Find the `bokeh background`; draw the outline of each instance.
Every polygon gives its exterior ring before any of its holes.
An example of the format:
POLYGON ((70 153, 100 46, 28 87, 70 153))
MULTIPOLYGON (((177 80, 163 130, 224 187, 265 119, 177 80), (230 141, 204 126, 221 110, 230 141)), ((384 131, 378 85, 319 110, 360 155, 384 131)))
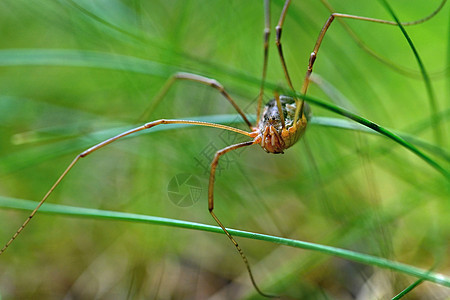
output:
MULTIPOLYGON (((39 201, 73 158, 82 151, 106 137, 102 132, 161 118, 183 118, 236 113, 216 90, 191 82, 177 82, 154 112, 145 114, 161 87, 175 70, 187 71, 218 79, 247 113, 254 114, 258 86, 242 79, 244 75, 259 80, 262 66, 263 1, 215 0, 163 1, 115 0, 93 1, 72 0, 48 1, 2 0, 0 10, 0 196, 39 201), (63 59, 51 63, 48 59, 67 52, 61 50, 100 51, 111 68, 106 69, 89 62, 77 67, 63 59), (148 73, 127 71, 126 56, 165 65, 148 73)), ((357 131, 310 124, 303 140, 282 155, 269 155, 256 146, 226 157, 215 182, 216 212, 226 226, 349 249, 448 274, 449 186, 444 176, 404 148, 383 137, 357 131)), ((39 214, 0 259, 0 298, 81 299, 228 299, 257 298, 239 255, 224 235, 160 226, 39 214)), ((337 90, 331 97, 313 84, 308 93, 327 102, 335 102, 385 127, 417 137, 428 146, 427 153, 448 171, 449 163, 448 145, 449 63, 449 4, 437 16, 423 24, 406 27, 430 76, 439 115, 434 114, 413 53, 398 27, 351 20, 344 21, 363 42, 392 63, 384 64, 360 47, 337 20, 326 35, 314 71, 337 90)), ((117 142, 80 161, 47 201, 72 206, 127 212, 214 224, 207 210, 207 168, 213 151, 228 144, 218 129, 196 127, 156 132, 117 142), (195 175, 201 190, 198 202, 185 207, 174 205, 167 194, 170 181, 179 174, 195 175)), ((262 290, 292 299, 389 299, 415 281, 413 277, 308 251, 242 238, 238 241, 247 255, 262 290)), ((320 1, 293 1, 285 22, 282 41, 289 70, 296 88, 300 87, 316 37, 330 13, 320 1)), ((379 2, 329 1, 339 12, 385 19, 393 19, 379 2)), ((390 3, 401 21, 418 20, 438 8, 439 1, 400 1, 390 3)), ((1 208, 0 242, 6 242, 30 212, 1 208)), ((407 299, 446 299, 450 289, 426 281, 408 294, 407 299)), ((267 81, 286 87, 272 32, 267 81)), ((272 1, 272 29, 276 24, 284 1, 272 1)), ((342 117, 312 105, 313 116, 342 117)), ((266 90, 265 101, 269 100, 273 91, 266 90)))

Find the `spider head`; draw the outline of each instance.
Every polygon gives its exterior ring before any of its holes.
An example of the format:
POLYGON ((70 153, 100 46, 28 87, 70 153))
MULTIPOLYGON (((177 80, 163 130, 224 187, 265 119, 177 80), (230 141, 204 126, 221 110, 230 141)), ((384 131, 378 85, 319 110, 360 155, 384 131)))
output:
POLYGON ((270 153, 284 153, 283 150, 288 148, 297 142, 304 132, 309 118, 310 112, 309 106, 305 103, 303 115, 297 121, 294 125, 295 112, 297 105, 294 99, 291 97, 280 95, 280 103, 285 125, 283 126, 279 110, 275 99, 270 100, 265 106, 258 125, 258 129, 261 139, 260 146, 266 151, 270 153))

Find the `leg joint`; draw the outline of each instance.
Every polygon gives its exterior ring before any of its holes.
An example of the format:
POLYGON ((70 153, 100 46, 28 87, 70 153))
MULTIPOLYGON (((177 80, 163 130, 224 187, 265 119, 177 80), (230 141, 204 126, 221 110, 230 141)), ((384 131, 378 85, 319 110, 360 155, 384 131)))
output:
POLYGON ((313 65, 315 61, 317 56, 316 52, 312 52, 310 56, 309 62, 309 66, 308 70, 310 70, 311 69, 312 71, 312 65, 313 65))
POLYGON ((216 80, 212 79, 208 81, 208 84, 214 88, 218 89, 220 92, 224 92, 224 87, 216 80))
POLYGON ((279 43, 279 42, 281 38, 282 31, 282 27, 280 26, 276 26, 276 41, 278 45, 279 43))
POLYGON ((178 72, 172 75, 172 77, 176 79, 184 79, 188 77, 190 76, 188 75, 192 75, 191 74, 184 72, 178 72))

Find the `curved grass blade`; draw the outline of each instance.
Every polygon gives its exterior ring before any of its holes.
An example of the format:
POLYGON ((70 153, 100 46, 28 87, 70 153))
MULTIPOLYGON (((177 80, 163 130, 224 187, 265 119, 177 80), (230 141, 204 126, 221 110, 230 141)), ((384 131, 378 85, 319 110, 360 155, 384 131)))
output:
MULTIPOLYGON (((179 70, 172 66, 151 61, 128 56, 89 51, 57 50, 0 50, 0 66, 23 65, 45 65, 66 66, 89 67, 95 67, 135 72, 156 76, 167 77, 179 70)), ((388 137, 408 149, 421 158, 438 171, 450 180, 450 173, 442 167, 436 162, 417 148, 400 137, 383 127, 358 115, 338 106, 333 105, 319 99, 293 92, 288 90, 283 90, 285 94, 298 98, 302 98, 312 103, 351 119, 388 137)), ((236 71, 232 71, 235 77, 254 85, 259 86, 260 80, 249 75, 236 71)), ((273 90, 279 89, 279 86, 267 81, 265 86, 273 90)))
POLYGON ((99 68, 132 72, 156 76, 165 78, 180 70, 173 66, 144 59, 123 55, 92 51, 67 50, 63 49, 29 49, 25 50, 21 49, 9 49, 7 50, 0 50, 0 66, 61 66, 80 67, 99 68))
POLYGON ((298 93, 294 93, 290 91, 285 90, 284 92, 293 96, 297 98, 302 98, 309 102, 353 120, 381 134, 385 136, 406 148, 421 158, 431 166, 447 178, 447 180, 450 180, 450 173, 431 158, 416 147, 399 136, 387 129, 365 118, 351 112, 343 108, 323 101, 316 98, 298 93))
MULTIPOLYGON (((48 160, 67 154, 80 152, 99 142, 126 131, 137 126, 129 125, 118 126, 112 128, 101 130, 64 140, 41 145, 21 151, 12 153, 2 157, 0 161, 0 174, 8 173, 14 171, 48 160)), ((241 122, 240 115, 223 115, 205 116, 182 118, 186 120, 194 120, 222 124, 226 125, 241 122)), ((140 132, 124 138, 125 139, 151 133, 189 127, 193 125, 183 124, 167 124, 169 125, 156 127, 148 131, 140 132)), ((34 138, 38 134, 27 134, 33 138, 33 142, 43 142, 34 138)), ((255 116, 249 115, 248 117, 251 122, 255 121, 255 116)), ((21 138, 21 143, 26 143, 27 141, 21 138)), ((133 152, 133 149, 126 149, 133 152)), ((56 131, 62 131, 57 128, 56 131)))
POLYGON ((415 288, 416 287, 422 283, 423 283, 424 280, 423 279, 419 279, 416 281, 394 297, 393 296, 392 300, 396 300, 400 299, 415 288))
MULTIPOLYGON (((378 257, 373 256, 339 248, 274 236, 232 229, 228 231, 235 236, 265 241, 297 248, 314 251, 334 256, 365 264, 393 270, 412 276, 439 284, 445 286, 450 287, 450 278, 438 273, 434 273, 412 266, 378 257)), ((225 234, 221 228, 217 226, 166 218, 129 213, 93 209, 61 205, 45 203, 41 208, 40 212, 52 214, 73 216, 78 217, 94 218, 121 221, 136 222, 198 230, 209 232, 225 234)), ((37 202, 28 200, 22 200, 0 196, 0 207, 30 211, 36 207, 37 202)))
MULTIPOLYGON (((313 116, 309 123, 312 125, 316 125, 336 128, 343 129, 352 130, 366 133, 377 134, 381 134, 374 130, 364 126, 358 123, 351 122, 345 119, 334 118, 328 117, 321 117, 313 116)), ((450 153, 439 147, 429 143, 412 135, 401 132, 388 129, 406 141, 410 143, 421 147, 433 154, 440 157, 450 163, 450 153)))
MULTIPOLYGON (((357 110, 347 98, 336 88, 329 82, 317 74, 312 74, 311 81, 315 84, 337 105, 352 111, 357 112, 357 110)), ((415 135, 403 133, 399 131, 388 129, 407 141, 423 148, 436 155, 441 157, 447 161, 450 161, 450 154, 443 149, 417 138, 415 135)), ((323 125, 332 127, 352 129, 374 133, 376 132, 357 123, 351 123, 346 120, 334 119, 336 120, 328 120, 328 118, 320 117, 316 117, 314 121, 319 121, 323 125)), ((421 122, 416 123, 412 126, 406 127, 413 133, 418 133, 422 130, 426 129, 438 122, 444 122, 450 117, 450 108, 446 111, 444 111, 435 116, 433 116, 431 120, 428 118, 421 122)))
MULTIPOLYGON (((136 41, 141 41, 143 38, 143 36, 137 33, 133 32, 134 27, 133 29, 129 24, 125 24, 121 22, 120 26, 115 24, 111 21, 108 20, 106 15, 104 11, 98 10, 94 10, 92 6, 89 6, 90 3, 85 1, 81 1, 81 3, 77 3, 78 1, 69 0, 65 0, 67 6, 71 6, 82 14, 96 22, 112 30, 125 35, 132 38, 136 41)), ((118 5, 118 3, 109 3, 107 4, 113 7, 118 5)), ((116 19, 113 20, 117 23, 116 19)))
MULTIPOLYGON (((48 145, 48 128, 42 130, 46 133, 42 134, 38 129, 36 132, 19 135, 21 144, 30 143, 42 143, 44 139, 47 144, 41 145, 25 150, 12 153, 2 157, 0 174, 3 174, 19 170, 56 157, 72 153, 86 149, 94 144, 137 126, 142 124, 126 125, 97 131, 81 136, 73 136, 73 131, 69 131, 70 139, 60 141, 59 138, 66 138, 66 136, 62 136, 58 133, 66 131, 60 128, 53 128, 51 136, 56 140, 48 145), (44 136, 41 140, 38 136, 44 136)), ((331 127, 347 130, 354 130, 366 133, 380 134, 372 129, 365 127, 360 124, 337 118, 313 116, 310 122, 311 125, 331 127)), ((222 124, 226 125, 237 124, 242 122, 238 115, 232 114, 230 115, 212 115, 187 118, 182 118, 188 120, 194 120, 222 124)), ((420 146, 434 154, 439 156, 450 162, 450 155, 442 149, 417 138, 403 133, 396 133, 409 142, 420 146)), ((125 139, 137 137, 144 134, 150 134, 156 132, 191 127, 193 125, 179 124, 172 124, 164 127, 156 127, 148 131, 143 131, 124 138, 125 139)), ((247 118, 253 123, 255 119, 254 115, 247 115, 247 118)), ((130 151, 134 150, 126 148, 130 151)))
MULTIPOLYGON (((415 46, 412 40, 409 36, 405 29, 391 7, 386 0, 379 0, 385 7, 398 25, 398 26, 408 43, 416 59, 419 66, 422 77, 425 84, 432 116, 437 115, 439 111, 438 106, 431 83, 431 81, 423 63, 415 46)), ((443 139, 441 125, 437 124, 433 127, 436 141, 438 145, 442 145, 443 139)))
MULTIPOLYGON (((384 57, 378 53, 366 44, 351 28, 346 22, 339 17, 337 20, 348 34, 355 42, 359 46, 370 55, 388 67, 402 75, 408 76, 412 78, 423 78, 422 74, 411 68, 404 66, 399 65, 392 61, 384 57)), ((443 0, 435 10, 431 14, 420 20, 419 19, 420 23, 427 21, 432 18, 441 11, 445 4, 446 4, 447 0, 443 0)), ((442 77, 448 69, 448 66, 441 69, 443 70, 436 71, 431 75, 434 77, 442 77)), ((331 13, 336 12, 330 5, 327 0, 320 0, 323 4, 331 13)), ((410 25, 419 23, 416 21, 408 22, 410 25)))

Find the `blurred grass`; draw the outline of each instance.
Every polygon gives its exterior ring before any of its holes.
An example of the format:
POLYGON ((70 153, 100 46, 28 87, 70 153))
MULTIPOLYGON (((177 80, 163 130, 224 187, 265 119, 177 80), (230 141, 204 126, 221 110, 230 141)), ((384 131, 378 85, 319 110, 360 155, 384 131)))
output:
MULTIPOLYGON (((260 78, 262 57, 262 3, 255 1, 248 5, 231 1, 130 1, 42 1, 38 7, 25 0, 0 2, 0 49, 16 55, 32 50, 31 64, 39 59, 40 51, 62 49, 102 53, 114 58, 104 61, 115 66, 109 70, 89 63, 89 57, 80 58, 81 67, 65 66, 67 62, 2 66, 0 70, 0 139, 0 191, 2 196, 39 200, 76 154, 96 141, 95 133, 133 125, 174 70, 190 71, 215 78, 223 84, 247 113, 254 113, 258 84, 250 84, 242 77, 260 78), (143 70, 152 70, 151 74, 128 72, 125 57, 134 57, 143 70), (167 67, 162 68, 146 65, 149 60, 167 67)), ((304 140, 281 156, 267 155, 256 146, 226 160, 216 182, 216 211, 226 226, 338 247, 382 257, 425 269, 435 266, 434 271, 448 274, 449 182, 420 159, 388 140, 363 133, 312 125, 308 130, 304 140)), ((238 255, 225 237, 162 227, 38 215, 0 260, 0 295, 4 298, 176 298, 238 298, 254 293, 238 255)), ((187 128, 178 130, 162 131, 117 143, 94 154, 74 168, 49 201, 67 205, 129 212, 213 224, 206 208, 207 175, 203 166, 209 164, 209 150, 226 146, 226 137, 211 129, 187 128), (177 207, 167 200, 167 184, 178 173, 196 174, 202 179, 203 191, 199 202, 188 208, 177 207)), ((432 122, 441 122, 444 129, 448 123, 449 76, 448 53, 449 5, 428 23, 405 28, 419 52, 430 75, 442 118, 430 115, 426 90, 419 76, 405 76, 380 63, 359 48, 338 23, 332 25, 317 60, 315 71, 334 86, 352 104, 347 109, 388 128, 415 136, 438 150, 427 154, 448 171, 448 139, 441 145, 434 145, 432 122)), ((287 298, 327 299, 384 298, 393 297, 415 281, 412 277, 331 257, 251 240, 239 239, 264 290, 283 294, 287 298)), ((297 87, 303 78, 309 53, 329 12, 318 3, 292 3, 286 22, 282 40, 290 72, 297 87)), ((216 91, 193 83, 179 82, 149 119, 200 117, 234 112, 216 91)), ((397 64, 419 71, 414 56, 398 28, 349 20, 347 24, 370 46, 397 64)), ((435 10, 439 1, 419 2, 398 1, 390 4, 402 22, 418 19, 435 10)), ((381 4, 352 2, 331 2, 337 11, 380 18, 391 18, 381 4)), ((2 209, 0 236, 5 243, 27 214, 2 209)), ((409 298, 444 299, 450 290, 425 282, 407 294, 409 298)), ((272 46, 269 61, 269 83, 285 84, 276 52, 272 46)), ((317 86, 311 86, 311 97, 328 100, 328 95, 317 86)), ((321 107, 312 106, 314 116, 337 117, 321 107)), ((278 19, 282 2, 273 0, 272 24, 278 19)))

